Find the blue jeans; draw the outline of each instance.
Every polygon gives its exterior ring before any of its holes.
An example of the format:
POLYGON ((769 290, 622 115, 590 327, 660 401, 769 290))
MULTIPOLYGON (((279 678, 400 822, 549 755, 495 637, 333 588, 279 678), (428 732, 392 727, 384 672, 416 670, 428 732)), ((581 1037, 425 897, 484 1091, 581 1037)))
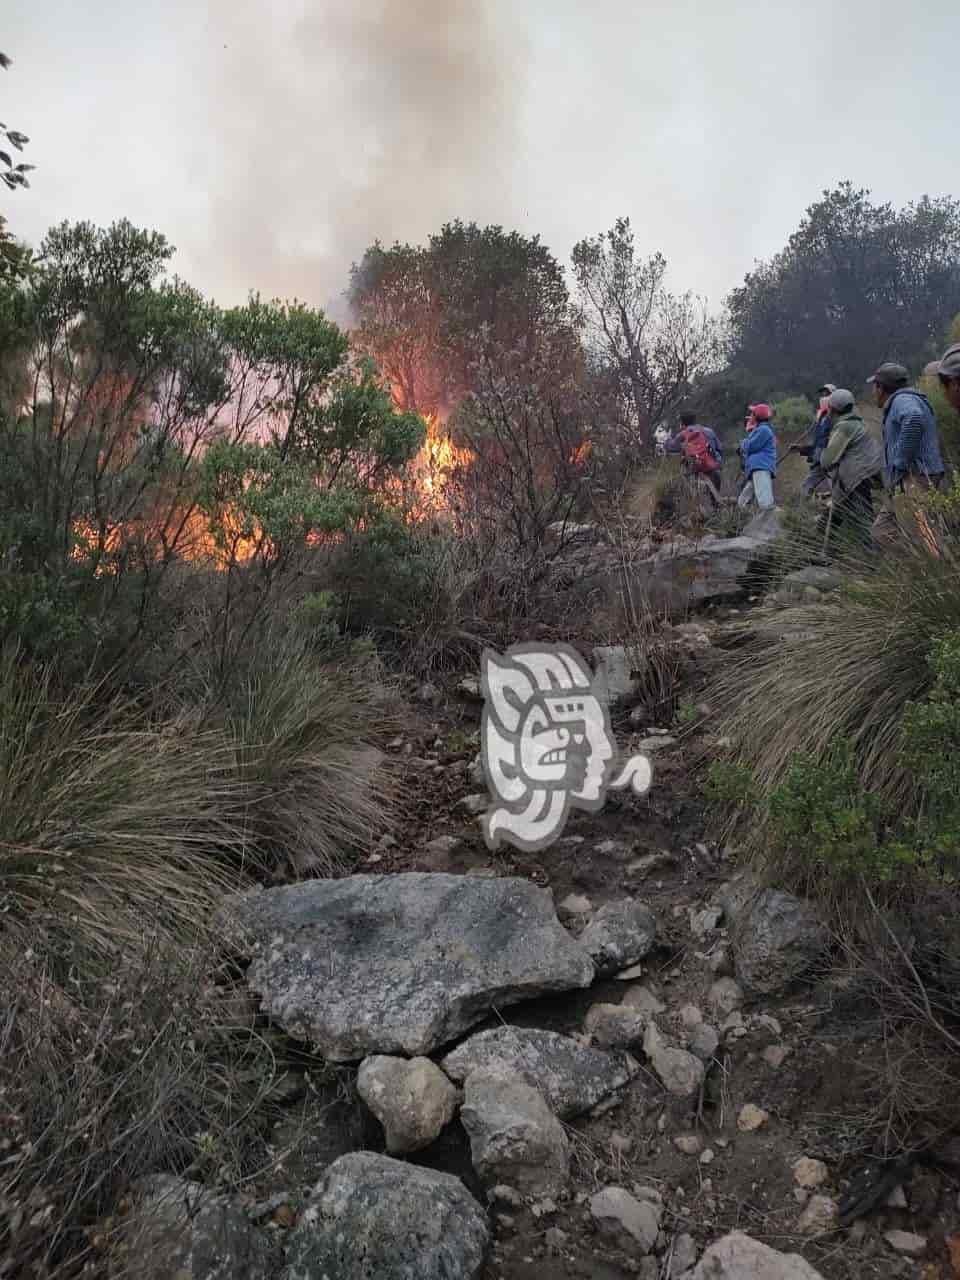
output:
POLYGON ((756 470, 749 477, 741 490, 737 504, 741 508, 747 508, 755 500, 759 509, 764 510, 774 508, 773 480, 770 471, 756 470))

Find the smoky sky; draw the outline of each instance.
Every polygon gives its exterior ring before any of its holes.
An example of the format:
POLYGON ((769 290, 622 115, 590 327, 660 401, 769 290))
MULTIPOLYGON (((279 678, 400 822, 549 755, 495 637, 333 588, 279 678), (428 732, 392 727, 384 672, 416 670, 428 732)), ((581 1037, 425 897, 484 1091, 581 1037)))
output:
POLYGON ((340 312, 350 264, 373 239, 421 241, 451 218, 497 223, 542 237, 565 262, 574 242, 629 214, 643 251, 664 251, 676 289, 693 288, 717 305, 755 261, 778 250, 821 190, 846 177, 899 204, 926 194, 953 194, 957 185, 955 56, 960 16, 948 0, 907 8, 898 0, 811 0, 809 4, 673 0, 166 0, 34 0, 3 20, 0 45, 15 63, 0 79, 0 117, 31 136, 32 190, 2 195, 0 209, 14 232, 36 244, 49 225, 67 218, 107 223, 120 216, 165 232, 178 249, 175 270, 223 303, 241 301, 250 290, 309 301, 340 312))

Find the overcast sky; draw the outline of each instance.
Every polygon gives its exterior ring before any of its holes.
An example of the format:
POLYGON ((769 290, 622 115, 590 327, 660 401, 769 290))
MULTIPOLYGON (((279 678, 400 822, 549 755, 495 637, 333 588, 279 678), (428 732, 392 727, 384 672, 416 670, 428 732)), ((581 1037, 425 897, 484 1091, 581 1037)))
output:
POLYGON ((250 288, 330 306, 345 288, 349 265, 373 239, 419 241, 455 216, 538 234, 565 263, 574 242, 629 214, 642 248, 666 253, 674 288, 704 292, 716 306, 752 264, 780 248, 810 202, 844 176, 899 204, 927 193, 958 194, 956 53, 960 42, 960 11, 953 0, 805 0, 345 0, 31 0, 6 9, 0 46, 15 62, 0 78, 0 118, 31 136, 32 190, 0 195, 0 208, 14 232, 35 244, 49 225, 67 218, 106 223, 121 216, 164 232, 177 247, 177 272, 224 303, 242 301, 250 288))

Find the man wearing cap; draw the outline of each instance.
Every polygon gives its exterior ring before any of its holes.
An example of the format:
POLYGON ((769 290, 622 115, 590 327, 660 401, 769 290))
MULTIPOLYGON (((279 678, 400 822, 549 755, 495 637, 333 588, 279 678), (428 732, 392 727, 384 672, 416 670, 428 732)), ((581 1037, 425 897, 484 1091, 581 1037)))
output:
POLYGON ((829 410, 833 425, 829 441, 821 456, 820 465, 832 481, 832 511, 830 517, 831 529, 846 526, 859 541, 869 544, 871 540, 870 529, 873 519, 873 490, 883 487, 883 456, 879 445, 869 434, 861 416, 856 412, 854 395, 848 389, 835 389, 829 397, 829 410))
POLYGON ((808 475, 804 481, 801 492, 805 498, 811 496, 827 477, 820 464, 820 457, 829 440, 832 423, 828 403, 829 396, 836 390, 835 384, 825 383, 818 390, 818 403, 817 414, 807 433, 811 440, 811 444, 793 446, 791 451, 796 451, 807 458, 809 467, 808 475))
POLYGON ((948 401, 953 409, 960 412, 960 343, 955 343, 946 350, 940 360, 936 363, 931 371, 937 375, 948 401))
POLYGON ((909 374, 906 368, 894 363, 883 363, 867 381, 874 389, 876 402, 883 411, 884 458, 888 491, 892 494, 909 483, 925 488, 940 486, 944 472, 934 412, 925 395, 908 386, 909 374))
POLYGON ((746 421, 746 436, 740 445, 740 452, 746 480, 738 498, 738 507, 746 509, 754 499, 762 511, 774 508, 773 479, 776 473, 776 442, 771 425, 772 410, 765 404, 750 405, 750 415, 746 421))

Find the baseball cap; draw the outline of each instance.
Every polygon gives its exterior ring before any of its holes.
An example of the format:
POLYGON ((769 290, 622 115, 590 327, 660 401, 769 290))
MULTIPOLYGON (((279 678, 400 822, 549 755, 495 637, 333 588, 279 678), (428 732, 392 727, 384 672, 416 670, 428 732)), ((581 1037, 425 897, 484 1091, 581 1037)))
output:
POLYGON ((837 389, 835 384, 825 383, 818 388, 818 395, 830 395, 837 389))
POLYGON ((750 412, 757 421, 767 421, 771 418, 772 414, 770 406, 764 403, 750 405, 750 412))
POLYGON ((960 343, 956 343, 947 348, 939 360, 930 367, 930 372, 946 378, 960 378, 960 343))
POLYGON ((867 380, 867 384, 877 384, 888 389, 893 389, 905 386, 909 383, 909 373, 905 366, 891 362, 885 362, 879 366, 867 380))
POLYGON ((855 399, 852 393, 848 389, 841 388, 833 390, 829 397, 829 405, 830 409, 836 412, 843 413, 854 407, 855 399))

